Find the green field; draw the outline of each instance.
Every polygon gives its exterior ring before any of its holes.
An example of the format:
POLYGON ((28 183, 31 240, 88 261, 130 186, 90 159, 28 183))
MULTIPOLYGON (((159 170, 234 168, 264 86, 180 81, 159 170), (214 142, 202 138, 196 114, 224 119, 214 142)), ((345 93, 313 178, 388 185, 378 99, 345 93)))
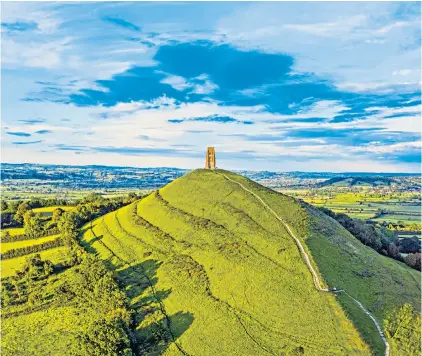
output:
POLYGON ((370 189, 363 189, 352 192, 344 192, 345 188, 340 189, 338 188, 307 190, 303 189, 291 190, 279 190, 282 192, 303 200, 315 206, 329 209, 337 213, 343 213, 353 218, 365 220, 371 220, 380 223, 384 222, 396 224, 400 221, 406 226, 416 224, 421 226, 421 204, 420 199, 415 199, 415 194, 411 193, 403 193, 399 192, 387 194, 382 194, 374 192, 370 189), (388 212, 377 218, 374 216, 381 210, 388 212))
POLYGON ((51 188, 45 189, 39 188, 30 190, 23 185, 20 187, 11 189, 10 187, 1 186, 0 191, 2 198, 6 201, 38 199, 58 199, 77 200, 82 199, 92 192, 100 193, 104 197, 108 198, 125 195, 132 192, 141 193, 147 193, 151 191, 151 189, 135 189, 131 188, 127 189, 122 188, 120 189, 90 189, 68 190, 64 190, 60 188, 51 188))
POLYGON ((34 213, 38 213, 44 216, 51 216, 53 213, 53 211, 59 208, 66 211, 72 210, 74 208, 71 206, 48 206, 50 207, 45 207, 32 209, 32 210, 34 213))
POLYGON ((57 235, 54 235, 42 237, 34 239, 25 240, 13 242, 2 242, 1 245, 1 252, 4 253, 10 250, 29 246, 41 244, 45 242, 54 240, 59 237, 58 233, 57 235))
MULTIPOLYGON (((139 319, 137 339, 141 342, 145 336, 143 330, 153 329, 157 319, 163 318, 163 310, 157 309, 156 305, 163 305, 165 312, 174 322, 174 332, 178 341, 166 346, 164 354, 178 354, 178 344, 188 354, 258 355, 268 353, 303 352, 310 355, 345 354, 370 355, 365 339, 377 354, 383 354, 383 344, 371 320, 347 302, 330 294, 316 291, 310 274, 292 238, 280 224, 253 196, 214 172, 197 170, 171 183, 159 191, 136 203, 100 218, 85 226, 83 243, 88 250, 98 253, 115 267, 139 319), (153 287, 148 288, 148 281, 152 281, 153 287)), ((327 217, 320 217, 317 230, 312 230, 311 217, 313 213, 290 198, 273 192, 236 175, 225 173, 259 193, 276 212, 284 217, 309 246, 315 263, 328 285, 346 287, 354 297, 359 297, 368 308, 374 308, 374 304, 384 306, 374 311, 381 323, 387 309, 407 301, 417 306, 420 296, 417 272, 380 255, 364 246, 336 223, 327 217), (345 246, 336 250, 331 239, 320 234, 319 228, 327 225, 332 229, 339 229, 345 246), (366 266, 370 259, 374 268, 374 279, 353 277, 366 266), (343 271, 344 280, 337 280, 338 275, 326 270, 335 266, 336 271, 343 271), (389 278, 391 283, 372 286, 376 279, 389 278), (326 245, 326 250, 315 248, 315 243, 319 246, 326 245), (404 283, 407 289, 406 293, 399 283, 404 283)), ((157 352, 158 345, 149 345, 151 354, 157 352)))
MULTIPOLYGON (((16 271, 21 269, 25 263, 25 259, 32 255, 27 255, 19 257, 10 259, 6 259, 1 261, 1 278, 5 278, 13 275, 16 271)), ((66 257, 66 253, 69 248, 63 247, 58 247, 49 250, 38 252, 42 259, 46 259, 51 260, 53 264, 57 264, 62 262, 66 257)))
POLYGON ((67 307, 54 307, 43 310, 25 314, 17 317, 2 319, 2 335, 1 342, 3 355, 18 355, 22 356, 41 355, 70 355, 69 350, 78 351, 74 349, 78 342, 78 334, 87 321, 87 317, 79 312, 77 308, 67 307))

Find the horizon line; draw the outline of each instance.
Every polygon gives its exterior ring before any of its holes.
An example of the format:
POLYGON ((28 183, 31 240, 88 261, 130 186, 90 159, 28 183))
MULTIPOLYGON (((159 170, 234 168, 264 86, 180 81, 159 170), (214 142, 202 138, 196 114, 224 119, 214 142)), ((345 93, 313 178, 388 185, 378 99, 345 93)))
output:
MULTIPOLYGON (((171 166, 155 166, 151 167, 129 166, 107 165, 85 164, 87 165, 75 164, 59 164, 41 163, 23 162, 17 163, 1 162, 0 165, 28 165, 51 166, 57 166, 80 167, 98 167, 121 168, 148 169, 174 169, 179 170, 192 171, 198 169, 205 169, 204 167, 192 168, 183 168, 171 166)), ((250 172, 260 172, 283 173, 325 173, 346 174, 350 173, 357 174, 361 173, 364 174, 385 174, 400 175, 421 176, 422 172, 398 172, 376 171, 302 171, 298 170, 284 171, 256 170, 250 169, 233 169, 234 172, 239 172, 243 171, 250 172)), ((226 168, 221 168, 217 167, 217 169, 228 169, 226 168)))

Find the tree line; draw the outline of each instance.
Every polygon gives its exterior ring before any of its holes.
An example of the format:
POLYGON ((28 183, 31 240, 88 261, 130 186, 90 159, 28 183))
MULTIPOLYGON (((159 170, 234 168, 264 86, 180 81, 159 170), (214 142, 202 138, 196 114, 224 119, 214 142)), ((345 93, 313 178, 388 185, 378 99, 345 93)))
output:
POLYGON ((63 246, 64 242, 62 238, 58 237, 56 239, 39 244, 38 244, 27 246, 20 248, 12 249, 0 254, 0 258, 3 259, 9 259, 19 257, 30 254, 50 249, 57 247, 63 246))
POLYGON ((122 196, 111 198, 105 198, 97 193, 91 193, 81 199, 72 201, 60 199, 34 199, 26 201, 17 201, 7 202, 3 200, 1 202, 1 227, 14 227, 23 226, 25 214, 29 211, 36 208, 61 205, 62 206, 72 206, 78 209, 82 209, 81 207, 85 206, 87 210, 97 209, 96 213, 102 213, 105 211, 109 211, 114 210, 141 197, 134 193, 130 193, 126 196, 122 196))
MULTIPOLYGON (((129 306, 126 294, 119 289, 113 272, 109 271, 101 260, 95 255, 89 254, 80 246, 78 236, 80 226, 90 220, 135 200, 137 197, 132 196, 127 199, 112 202, 103 200, 89 199, 72 210, 57 214, 57 228, 62 236, 60 240, 70 247, 70 256, 66 267, 72 267, 71 273, 66 274, 66 279, 58 288, 53 298, 57 299, 61 304, 69 304, 74 306, 88 318, 89 322, 85 324, 83 330, 77 337, 77 344, 69 346, 69 354, 74 356, 107 355, 132 356, 134 347, 133 342, 134 338, 130 329, 133 313, 129 306)), ((56 270, 55 266, 49 261, 43 261, 38 254, 27 258, 24 268, 14 276, 6 279, 2 286, 2 306, 6 307, 10 305, 26 303, 34 310, 38 306, 50 302, 51 296, 47 296, 42 293, 44 288, 34 288, 38 280, 44 283, 54 283, 53 279, 49 278, 56 270)))
MULTIPOLYGON (((1 242, 5 243, 10 242, 24 241, 25 240, 33 239, 33 237, 23 234, 11 235, 9 231, 6 231, 1 237, 1 242)), ((42 233, 42 236, 39 236, 39 238, 50 236, 54 235, 59 234, 59 230, 57 228, 53 229, 50 229, 42 233)))
MULTIPOLYGON (((384 227, 377 228, 373 225, 357 219, 354 219, 345 214, 332 212, 332 211, 326 208, 318 208, 321 210, 327 215, 333 218, 337 221, 354 236, 364 244, 369 247, 370 247, 379 253, 405 263, 410 267, 420 271, 421 269, 421 256, 420 243, 415 244, 415 240, 401 242, 397 235, 392 231, 384 227), (407 255, 404 259, 400 253, 405 251, 413 251, 407 255)), ((405 241, 409 239, 401 239, 405 241)))

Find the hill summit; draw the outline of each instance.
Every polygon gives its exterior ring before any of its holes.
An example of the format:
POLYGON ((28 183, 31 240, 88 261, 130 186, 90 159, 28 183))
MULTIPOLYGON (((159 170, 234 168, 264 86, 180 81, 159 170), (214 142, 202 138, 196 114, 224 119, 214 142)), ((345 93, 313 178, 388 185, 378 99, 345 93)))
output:
POLYGON ((418 308, 420 295, 420 274, 397 262, 380 255, 360 243, 335 221, 317 210, 228 171, 200 169, 189 173, 137 202, 95 220, 84 228, 83 243, 88 250, 97 253, 115 269, 120 283, 124 288, 135 314, 134 341, 138 354, 159 355, 359 355, 384 354, 385 346, 375 325, 362 309, 356 306, 354 298, 362 303, 363 308, 372 312, 380 323, 389 310, 406 301, 418 308), (335 287, 346 290, 347 294, 318 291, 317 283, 324 291, 335 287))

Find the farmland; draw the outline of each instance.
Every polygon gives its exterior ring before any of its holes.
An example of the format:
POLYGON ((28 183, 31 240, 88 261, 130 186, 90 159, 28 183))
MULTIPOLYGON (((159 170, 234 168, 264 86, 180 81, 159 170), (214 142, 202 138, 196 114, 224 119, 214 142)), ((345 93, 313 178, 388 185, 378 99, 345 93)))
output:
POLYGON ((354 189, 352 192, 347 188, 314 189, 308 190, 301 189, 297 190, 288 189, 279 191, 303 200, 315 206, 327 208, 337 213, 343 213, 353 217, 380 225, 388 226, 391 224, 390 228, 399 231, 413 231, 420 236, 421 216, 421 203, 420 196, 413 192, 396 192, 387 194, 380 190, 372 190, 367 187, 354 189))
MULTIPOLYGON (((39 355, 41 350, 51 354, 66 354, 67 350, 81 349, 87 355, 93 354, 88 343, 80 345, 80 336, 102 325, 89 305, 85 316, 79 316, 81 308, 63 286, 81 283, 79 263, 86 261, 87 274, 92 269, 90 256, 97 255, 111 271, 131 311, 132 350, 137 354, 178 354, 182 351, 193 354, 227 354, 254 354, 278 353, 319 355, 328 354, 383 355, 384 345, 374 324, 350 298, 343 294, 321 293, 315 290, 310 274, 291 236, 254 197, 214 172, 197 169, 158 190, 134 190, 151 193, 142 199, 125 189, 86 195, 82 189, 71 199, 52 194, 45 199, 22 195, 23 199, 6 199, 2 207, 11 218, 2 231, 2 278, 12 301, 3 310, 5 317, 2 344, 6 354, 39 355), (44 275, 31 280, 25 277, 29 261, 46 266, 44 275), (65 245, 48 247, 64 235, 72 236, 65 245), (24 326, 25 349, 14 336, 24 326), (22 214, 22 222, 16 225, 14 217, 19 210, 22 214), (58 222, 65 219, 74 227, 58 222), (36 222, 38 229, 29 229, 36 222)), ((261 196, 292 228, 306 246, 315 268, 326 286, 344 289, 371 311, 381 324, 391 310, 407 302, 419 311, 420 273, 364 245, 339 224, 316 208, 323 207, 361 219, 376 222, 375 214, 383 213, 379 218, 399 219, 404 215, 417 223, 419 201, 412 190, 385 194, 378 189, 359 187, 320 186, 321 177, 311 188, 299 187, 284 189, 285 195, 275 193, 241 176, 225 171, 217 172, 227 174, 261 196)), ((414 236, 409 223, 399 230, 390 226, 401 237, 414 236)), ((113 345, 127 345, 126 332, 112 326, 121 340, 113 345)), ((89 290, 97 282, 91 281, 83 289, 89 290)))
POLYGON ((31 209, 31 204, 40 205, 38 200, 21 201, 14 215, 24 211, 23 227, 8 228, 2 231, 1 253, 2 301, 2 354, 7 355, 34 355, 55 354, 71 355, 116 354, 113 350, 123 344, 128 345, 129 341, 124 326, 126 322, 125 297, 119 290, 112 277, 101 261, 86 253, 74 240, 78 234, 77 225, 97 216, 126 204, 123 196, 114 200, 103 199, 100 195, 91 195, 79 201, 72 202, 73 206, 64 206, 54 205, 31 209), (107 339, 100 346, 95 346, 99 339, 89 334, 107 331, 107 339), (116 338, 110 339, 114 331, 116 338))

